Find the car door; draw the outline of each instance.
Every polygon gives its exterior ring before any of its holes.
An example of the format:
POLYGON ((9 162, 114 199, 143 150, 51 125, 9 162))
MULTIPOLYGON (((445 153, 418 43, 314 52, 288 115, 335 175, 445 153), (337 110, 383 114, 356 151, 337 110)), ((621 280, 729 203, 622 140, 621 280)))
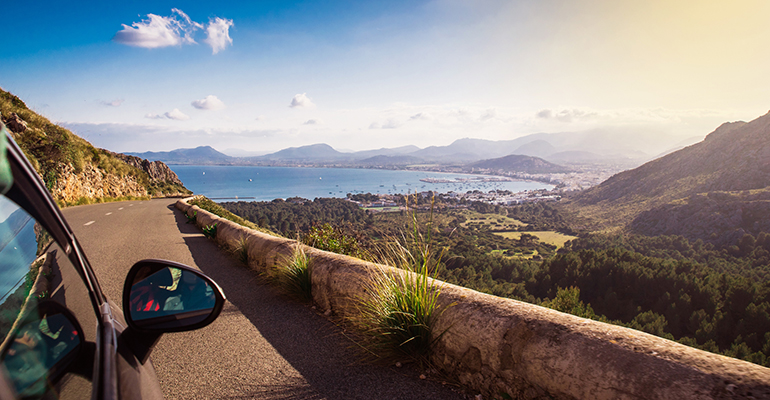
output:
POLYGON ((0 122, 0 243, 0 398, 123 399, 162 399, 162 393, 149 355, 162 334, 197 329, 208 325, 218 317, 225 302, 224 293, 214 281, 193 268, 167 260, 142 260, 132 267, 126 278, 122 303, 128 312, 124 316, 116 304, 105 297, 82 249, 54 201, 18 146, 11 140, 6 142, 7 132, 0 122), (174 297, 177 302, 152 310, 131 310, 126 307, 144 286, 144 280, 157 274, 171 276, 171 282, 189 283, 191 287, 202 287, 202 291, 184 291, 185 285, 150 286, 157 298, 174 297))

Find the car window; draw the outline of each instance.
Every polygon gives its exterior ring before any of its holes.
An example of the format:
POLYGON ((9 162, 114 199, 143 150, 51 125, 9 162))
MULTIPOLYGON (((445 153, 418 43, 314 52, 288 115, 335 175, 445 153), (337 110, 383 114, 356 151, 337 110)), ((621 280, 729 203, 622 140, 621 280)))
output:
POLYGON ((84 282, 60 245, 55 243, 39 223, 15 203, 4 196, 0 196, 0 330, 2 370, 21 398, 37 398, 53 394, 60 398, 90 398, 91 392, 96 334, 98 328, 95 310, 84 282))

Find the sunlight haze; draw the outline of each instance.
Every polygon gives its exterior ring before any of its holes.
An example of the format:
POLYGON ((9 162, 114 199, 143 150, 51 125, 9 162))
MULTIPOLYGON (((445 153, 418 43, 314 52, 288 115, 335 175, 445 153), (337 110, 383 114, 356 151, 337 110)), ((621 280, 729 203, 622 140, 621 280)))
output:
POLYGON ((639 144, 653 154, 695 135, 701 138, 726 121, 749 121, 767 112, 770 62, 769 2, 765 1, 447 1, 322 2, 133 2, 117 5, 100 2, 12 2, 4 6, 6 34, 0 40, 0 87, 24 99, 28 106, 100 147, 119 152, 163 151, 209 145, 221 151, 232 150, 260 153, 324 142, 341 151, 367 150, 385 147, 447 145, 460 138, 507 140, 538 132, 574 132, 599 129, 632 138, 641 133, 659 138, 660 142, 639 144))

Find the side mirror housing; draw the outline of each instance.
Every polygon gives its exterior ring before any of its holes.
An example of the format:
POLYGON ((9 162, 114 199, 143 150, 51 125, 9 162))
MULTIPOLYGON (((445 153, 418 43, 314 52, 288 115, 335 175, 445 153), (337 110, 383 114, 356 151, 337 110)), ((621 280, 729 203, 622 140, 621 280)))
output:
POLYGON ((210 278, 199 271, 185 265, 170 261, 149 259, 137 262, 130 270, 126 279, 122 297, 125 320, 132 330, 145 334, 157 334, 195 330, 208 325, 218 317, 226 299, 220 287, 210 278))

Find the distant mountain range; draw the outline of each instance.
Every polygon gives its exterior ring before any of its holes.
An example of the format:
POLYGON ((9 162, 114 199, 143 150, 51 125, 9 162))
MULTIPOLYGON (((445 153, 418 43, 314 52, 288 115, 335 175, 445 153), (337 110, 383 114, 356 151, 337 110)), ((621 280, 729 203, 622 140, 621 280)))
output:
MULTIPOLYGON (((168 152, 127 153, 128 155, 161 161, 170 164, 212 165, 323 165, 394 168, 429 162, 425 158, 412 155, 399 154, 399 152, 413 150, 411 146, 397 149, 385 149, 352 153, 340 153, 324 143, 294 148, 289 148, 268 155, 253 157, 230 157, 208 146, 204 146, 191 149, 180 149, 168 152)), ((570 168, 554 164, 537 157, 521 155, 509 155, 504 157, 473 162, 477 157, 468 155, 465 162, 456 160, 451 164, 461 169, 470 171, 479 170, 488 170, 534 174, 561 172, 568 172, 570 168)))
POLYGON ((576 195, 567 206, 585 217, 590 225, 595 220, 593 228, 623 228, 634 232, 652 235, 673 234, 724 244, 733 243, 747 233, 756 235, 760 232, 770 232, 770 113, 749 122, 724 123, 701 142, 649 162, 637 168, 617 174, 601 184, 576 195))
MULTIPOLYGON (((539 158, 543 162, 533 162, 531 169, 519 172, 538 173, 532 171, 567 171, 566 167, 545 167, 546 163, 565 165, 577 164, 612 165, 630 168, 640 165, 662 151, 657 148, 648 143, 654 141, 654 135, 646 133, 618 135, 608 130, 595 130, 583 132, 547 133, 534 134, 511 140, 496 141, 479 139, 460 139, 446 146, 432 146, 421 149, 415 146, 408 146, 353 152, 341 152, 324 143, 284 149, 274 153, 257 156, 232 157, 207 146, 190 149, 180 149, 168 152, 127 153, 134 156, 176 164, 263 165, 327 165, 395 168, 418 164, 434 164, 454 166, 469 166, 480 162, 514 155, 539 158)), ((503 162, 503 168, 514 167, 510 162, 503 162)), ((526 165, 517 163, 517 168, 526 165)))

